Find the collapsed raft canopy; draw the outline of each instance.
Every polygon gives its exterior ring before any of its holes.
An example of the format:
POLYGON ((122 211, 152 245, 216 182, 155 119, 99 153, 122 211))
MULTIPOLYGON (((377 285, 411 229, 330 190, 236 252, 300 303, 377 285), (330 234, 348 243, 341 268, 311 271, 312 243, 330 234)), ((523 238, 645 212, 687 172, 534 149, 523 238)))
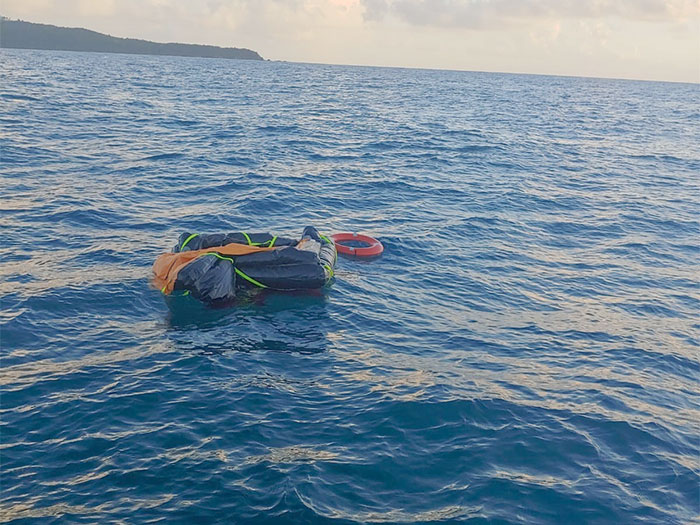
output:
POLYGON ((174 291, 184 291, 209 304, 233 300, 238 290, 254 288, 265 288, 275 290, 291 290, 318 289, 329 283, 333 276, 337 256, 335 243, 329 238, 320 234, 316 228, 309 226, 304 229, 301 239, 275 236, 268 233, 193 234, 183 233, 171 253, 161 255, 154 264, 155 283, 166 295, 174 291))

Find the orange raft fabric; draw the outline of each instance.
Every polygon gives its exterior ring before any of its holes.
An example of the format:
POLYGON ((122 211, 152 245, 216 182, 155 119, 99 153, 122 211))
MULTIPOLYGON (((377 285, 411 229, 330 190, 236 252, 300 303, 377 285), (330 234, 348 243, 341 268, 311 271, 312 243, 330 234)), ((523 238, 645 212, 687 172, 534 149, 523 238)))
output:
POLYGON ((154 275, 153 284, 165 294, 170 294, 173 290, 179 271, 200 256, 209 253, 215 253, 225 256, 238 256, 267 251, 275 250, 277 247, 259 247, 235 243, 231 243, 220 247, 213 247, 206 249, 195 250, 176 253, 164 253, 157 258, 153 265, 153 271, 154 275))

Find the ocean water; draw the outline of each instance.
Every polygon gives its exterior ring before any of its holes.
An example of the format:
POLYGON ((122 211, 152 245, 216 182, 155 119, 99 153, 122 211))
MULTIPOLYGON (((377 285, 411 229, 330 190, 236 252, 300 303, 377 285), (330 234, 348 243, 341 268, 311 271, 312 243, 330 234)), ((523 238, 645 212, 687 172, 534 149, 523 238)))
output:
POLYGON ((0 49, 1 232, 0 523, 685 523, 700 519, 700 320, 700 86, 596 79, 0 49), (184 232, 266 231, 297 236, 307 224, 326 232, 358 231, 380 238, 386 250, 378 260, 339 259, 335 284, 317 294, 271 294, 250 296, 231 308, 208 309, 190 298, 167 300, 149 285, 150 264, 184 232))

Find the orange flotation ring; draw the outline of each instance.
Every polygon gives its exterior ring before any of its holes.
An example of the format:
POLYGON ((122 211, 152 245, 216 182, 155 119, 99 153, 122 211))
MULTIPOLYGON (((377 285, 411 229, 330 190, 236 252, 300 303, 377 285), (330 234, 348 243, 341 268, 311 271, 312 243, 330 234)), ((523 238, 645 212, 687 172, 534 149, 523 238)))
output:
POLYGON ((330 236, 336 245, 337 253, 362 257, 370 257, 380 255, 383 251, 383 246, 380 241, 368 236, 360 234, 347 232, 334 234, 330 236), (368 245, 360 247, 350 247, 341 243, 350 241, 360 242, 368 245))

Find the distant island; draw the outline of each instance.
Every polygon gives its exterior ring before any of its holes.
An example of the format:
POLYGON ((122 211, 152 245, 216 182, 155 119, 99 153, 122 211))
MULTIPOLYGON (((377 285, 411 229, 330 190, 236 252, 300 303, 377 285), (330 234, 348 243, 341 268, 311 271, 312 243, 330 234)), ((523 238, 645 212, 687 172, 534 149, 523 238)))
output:
POLYGON ((0 48, 32 49, 135 54, 235 59, 264 60, 257 52, 243 48, 225 48, 208 45, 173 43, 161 43, 137 39, 115 37, 82 28, 68 28, 8 19, 0 16, 0 48))

